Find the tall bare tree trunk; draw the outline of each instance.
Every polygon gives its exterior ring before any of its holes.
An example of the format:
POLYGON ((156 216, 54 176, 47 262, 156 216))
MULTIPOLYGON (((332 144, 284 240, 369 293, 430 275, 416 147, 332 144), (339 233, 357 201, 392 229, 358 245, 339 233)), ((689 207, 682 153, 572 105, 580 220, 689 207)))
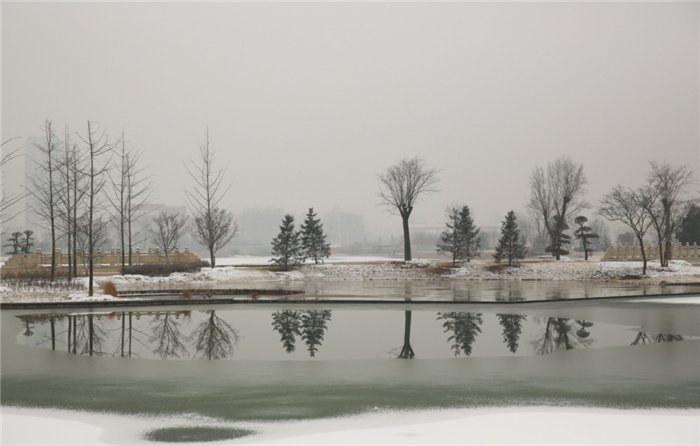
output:
POLYGON ((411 261, 412 259, 410 238, 409 225, 409 215, 402 213, 403 236, 404 240, 404 261, 411 261))

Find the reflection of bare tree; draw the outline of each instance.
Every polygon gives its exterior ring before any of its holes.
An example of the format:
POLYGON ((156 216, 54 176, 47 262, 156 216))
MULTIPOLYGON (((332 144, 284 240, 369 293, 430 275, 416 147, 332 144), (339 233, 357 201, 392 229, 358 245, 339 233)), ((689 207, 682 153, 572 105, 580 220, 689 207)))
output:
POLYGON ((301 327, 300 312, 288 310, 273 312, 273 319, 272 323, 273 329, 279 333, 281 337, 280 339, 286 352, 291 354, 295 349, 296 336, 301 336, 301 327))
POLYGON ((438 320, 444 320, 443 327, 445 333, 451 333, 448 338, 448 342, 452 342, 451 348, 454 349, 455 357, 463 353, 468 357, 472 351, 472 346, 478 334, 481 333, 481 326, 483 322, 481 313, 457 312, 449 312, 447 313, 438 313, 438 320))
POLYGON ((645 332, 639 331, 637 334, 631 344, 631 345, 635 345, 657 343, 663 343, 679 341, 683 341, 684 339, 682 335, 664 334, 650 335, 645 332))
POLYGON ((301 316, 301 334, 302 338, 306 344, 311 357, 314 357, 320 345, 321 345, 327 328, 327 323, 331 318, 331 310, 316 310, 312 311, 305 311, 301 316))
POLYGON ((528 318, 524 315, 506 314, 498 314, 497 316, 500 324, 503 328, 503 340, 506 344, 512 353, 516 353, 519 347, 519 340, 522 329, 522 322, 528 318))
POLYGON ((164 359, 171 357, 179 358, 181 354, 187 354, 187 348, 181 339, 186 339, 180 331, 179 326, 180 322, 177 317, 176 312, 157 313, 151 322, 152 328, 152 335, 149 340, 156 343, 157 347, 153 353, 164 359))
POLYGON ((404 339, 403 345, 400 353, 398 357, 400 359, 412 359, 416 356, 410 342, 412 311, 405 311, 404 339))
POLYGON ((207 311, 209 318, 198 325, 193 334, 196 339, 195 344, 195 349, 201 358, 205 358, 210 360, 217 359, 223 359, 233 355, 234 349, 239 340, 238 331, 230 326, 226 321, 216 315, 215 310, 207 311))
POLYGON ((105 354, 102 349, 106 334, 100 325, 96 323, 94 314, 88 314, 86 315, 74 316, 73 325, 74 332, 73 337, 73 353, 84 355, 88 354, 89 356, 105 354))
POLYGON ((543 355, 552 353, 556 351, 567 350, 584 347, 587 347, 593 343, 593 340, 589 338, 590 332, 586 331, 594 324, 592 322, 584 321, 574 321, 562 318, 556 318, 548 317, 544 329, 541 335, 532 341, 533 348, 538 355, 543 355))

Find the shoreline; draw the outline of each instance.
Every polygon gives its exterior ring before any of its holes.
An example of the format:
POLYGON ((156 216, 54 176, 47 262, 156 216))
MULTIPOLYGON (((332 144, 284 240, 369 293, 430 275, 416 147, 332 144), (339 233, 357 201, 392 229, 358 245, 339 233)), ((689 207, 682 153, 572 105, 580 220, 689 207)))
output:
MULTIPOLYGON (((268 301, 267 296, 279 296, 278 301, 296 301, 292 296, 303 295, 307 301, 336 301, 343 298, 371 297, 331 292, 321 296, 313 292, 314 288, 373 287, 407 285, 443 285, 449 287, 482 284, 489 286, 500 283, 510 286, 525 284, 532 286, 562 283, 577 286, 638 286, 640 295, 656 296, 685 294, 692 292, 682 288, 700 287, 700 267, 684 261, 673 261, 667 269, 649 264, 647 276, 640 276, 641 262, 617 262, 597 261, 525 262, 518 267, 510 267, 476 260, 455 268, 447 267, 442 263, 418 260, 413 262, 350 262, 303 265, 287 272, 259 266, 228 266, 206 268, 194 273, 174 273, 164 277, 135 275, 97 276, 94 283, 98 291, 104 283, 111 282, 115 287, 119 297, 101 294, 89 297, 85 291, 87 279, 81 277, 73 287, 51 288, 51 284, 43 282, 13 285, 11 281, 0 282, 0 305, 43 302, 59 304, 118 302, 122 299, 135 299, 142 296, 146 304, 158 297, 180 295, 181 299, 190 300, 202 295, 208 303, 215 303, 214 295, 238 296, 247 295, 250 301, 268 301), (661 288, 670 287, 668 291, 655 291, 648 293, 645 288, 661 288)), ((559 299, 539 299, 530 301, 578 300, 579 296, 559 299)), ((624 294, 588 297, 584 298, 610 298, 627 296, 624 294)), ((411 296, 410 301, 419 302, 420 296, 411 296)), ((233 303, 236 299, 226 299, 227 303, 233 303)))

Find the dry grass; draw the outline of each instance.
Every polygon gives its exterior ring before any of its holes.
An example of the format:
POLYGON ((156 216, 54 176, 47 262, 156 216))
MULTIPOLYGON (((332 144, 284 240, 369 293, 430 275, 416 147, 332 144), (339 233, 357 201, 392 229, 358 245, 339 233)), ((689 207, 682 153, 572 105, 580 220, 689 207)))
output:
POLYGON ((113 281, 106 281, 101 284, 101 287, 103 294, 109 295, 117 298, 118 294, 117 289, 113 281))

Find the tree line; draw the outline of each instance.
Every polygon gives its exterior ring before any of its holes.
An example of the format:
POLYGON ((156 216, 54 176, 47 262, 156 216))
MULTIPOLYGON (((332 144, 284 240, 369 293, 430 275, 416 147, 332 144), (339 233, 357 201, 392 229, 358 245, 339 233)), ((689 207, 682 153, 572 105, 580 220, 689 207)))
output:
MULTIPOLYGON (((49 233, 51 258, 50 278, 53 282, 57 276, 57 250, 59 242, 65 243, 68 264, 67 277, 69 281, 78 276, 78 262, 82 262, 88 276, 88 294, 93 296, 93 282, 95 254, 105 246, 108 225, 112 224, 118 233, 121 254, 121 269, 133 265, 133 251, 138 244, 149 239, 167 255, 177 248, 180 237, 186 232, 190 232, 195 240, 208 250, 211 265, 215 266, 217 252, 236 236, 238 228, 231 211, 222 207, 221 202, 231 186, 224 181, 226 171, 216 168, 207 128, 205 140, 194 159, 184 165, 193 184, 186 192, 190 216, 163 213, 153 218, 152 226, 146 231, 135 230, 135 222, 145 215, 152 191, 152 184, 141 159, 143 151, 129 147, 124 131, 119 137, 112 137, 95 122, 88 120, 82 131, 70 131, 66 124, 63 139, 59 138, 53 121, 46 119, 41 128, 43 135, 34 142, 39 157, 32 159, 33 169, 23 193, 3 198, 0 218, 4 223, 12 219, 12 208, 24 198, 29 197, 30 206, 49 233), (191 217, 192 225, 186 224, 191 217)), ((8 242, 12 253, 29 252, 32 233, 30 229, 24 240, 19 242, 20 233, 14 232, 8 242)), ((17 157, 18 149, 3 156, 1 164, 5 165, 17 157)))
MULTIPOLYGON (((642 249, 644 275, 646 271, 645 234, 652 228, 658 245, 660 265, 665 267, 672 258, 672 241, 676 235, 681 241, 700 241, 700 209, 696 200, 688 197, 690 187, 695 184, 694 172, 688 166, 674 166, 667 162, 652 161, 645 184, 635 189, 617 186, 602 199, 597 210, 598 214, 612 222, 620 222, 631 229, 642 249)), ((580 213, 591 206, 585 199, 588 183, 583 166, 565 155, 543 166, 534 167, 529 182, 530 197, 528 208, 535 224, 535 229, 546 244, 545 250, 557 260, 569 253, 568 248, 572 241, 569 231, 571 222, 576 225, 573 235, 580 240, 586 261, 592 250, 592 242, 601 236, 602 231, 587 225, 588 218, 580 213)), ((380 200, 390 211, 401 216, 404 241, 404 261, 412 260, 409 220, 418 199, 424 194, 436 191, 439 170, 427 167, 424 159, 412 158, 399 161, 378 175, 380 200)), ((454 266, 459 261, 468 261, 478 254, 480 239, 467 205, 452 208, 448 212, 446 228, 440 235, 437 251, 451 257, 454 266)), ((496 262, 507 259, 509 266, 526 255, 525 242, 520 232, 515 214, 511 209, 502 222, 501 233, 494 254, 496 262)))

